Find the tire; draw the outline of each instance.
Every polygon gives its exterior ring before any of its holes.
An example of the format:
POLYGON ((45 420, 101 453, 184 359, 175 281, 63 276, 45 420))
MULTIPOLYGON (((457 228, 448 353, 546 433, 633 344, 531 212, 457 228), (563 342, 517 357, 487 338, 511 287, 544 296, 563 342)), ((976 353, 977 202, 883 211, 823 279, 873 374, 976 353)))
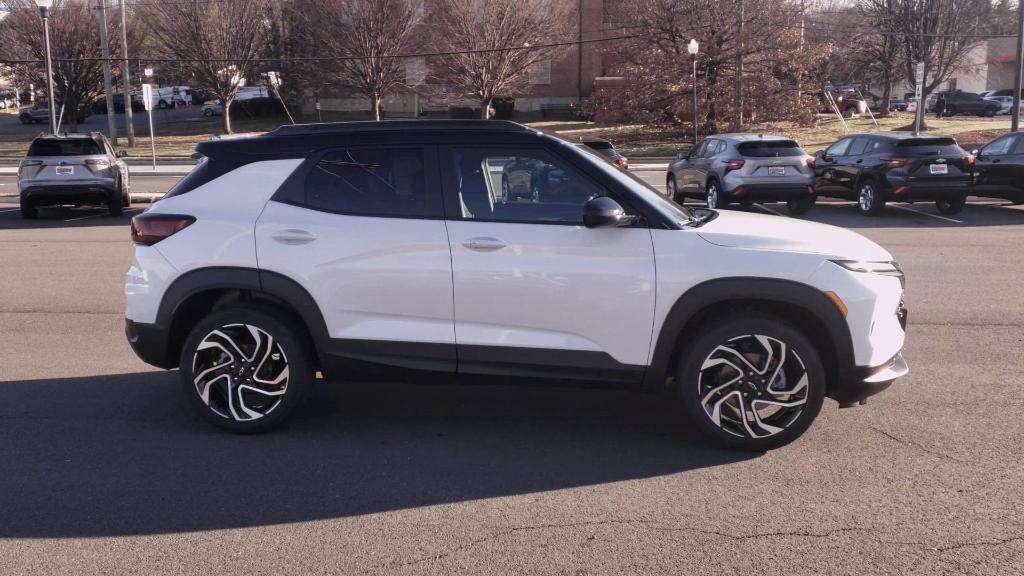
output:
POLYGON ((706 186, 706 193, 705 198, 708 208, 715 209, 724 209, 728 204, 722 201, 720 186, 716 180, 710 180, 706 186))
POLYGON ((203 116, 208 117, 212 117, 213 115, 213 111, 209 109, 207 109, 203 111, 203 116))
POLYGON ((33 220, 38 218, 38 210, 30 201, 22 199, 20 202, 20 210, 21 214, 24 219, 31 219, 33 220))
POLYGON ((885 206, 885 202, 881 197, 873 181, 866 180, 859 183, 857 191, 857 206, 862 215, 876 216, 881 214, 885 206))
POLYGON ((676 180, 673 174, 669 174, 666 181, 666 196, 671 200, 681 204, 684 202, 679 201, 684 199, 676 197, 680 194, 678 194, 678 190, 676 180))
POLYGON ((959 214, 963 209, 966 203, 966 195, 951 199, 940 199, 935 202, 937 210, 942 214, 949 215, 959 214))
POLYGON ((20 122, 24 125, 30 125, 34 123, 33 119, 29 116, 23 115, 19 117, 20 122))
POLYGON ((113 217, 118 217, 123 215, 124 206, 123 205, 122 192, 118 192, 108 197, 107 204, 109 215, 113 217))
POLYGON ((167 109, 169 106, 167 102, 163 100, 159 100, 158 104, 158 108, 161 109, 167 109))
POLYGON ((816 202, 816 196, 809 195, 798 199, 792 199, 787 202, 787 210, 794 215, 801 215, 806 213, 813 207, 816 202))
POLYGON ((255 433, 267 431, 281 425, 301 402, 312 381, 313 373, 309 349, 300 329, 271 311, 247 307, 236 307, 213 312, 198 323, 185 341, 179 363, 182 385, 188 402, 201 417, 217 427, 236 433, 255 433))
POLYGON ((122 207, 127 208, 131 207, 130 189, 125 186, 123 180, 121 180, 121 185, 118 187, 121 189, 122 201, 122 207))
POLYGON ((760 313, 738 313, 728 315, 701 329, 700 334, 681 354, 676 373, 676 392, 687 416, 705 436, 722 445, 739 450, 762 451, 777 448, 793 441, 806 431, 820 411, 825 397, 825 372, 818 352, 806 336, 782 318, 760 313), (772 403, 783 403, 789 406, 779 406, 772 403))

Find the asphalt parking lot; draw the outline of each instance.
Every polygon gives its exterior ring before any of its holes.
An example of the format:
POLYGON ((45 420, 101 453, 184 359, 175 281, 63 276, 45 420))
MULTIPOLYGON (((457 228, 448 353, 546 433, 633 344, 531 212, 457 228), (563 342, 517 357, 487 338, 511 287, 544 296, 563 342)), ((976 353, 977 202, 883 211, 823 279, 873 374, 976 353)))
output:
MULTIPOLYGON (((909 334, 906 355, 912 373, 862 408, 840 410, 829 400, 811 431, 784 449, 765 454, 740 454, 709 447, 660 399, 614 391, 476 386, 384 384, 322 385, 288 428, 269 435, 242 437, 220 433, 189 414, 174 373, 156 371, 135 358, 124 339, 122 280, 130 260, 128 217, 110 218, 97 210, 46 209, 35 223, 21 220, 14 197, 0 199, 0 574, 269 574, 274 573, 463 574, 1018 574, 1024 571, 1024 288, 1024 207, 974 198, 962 214, 944 218, 929 204, 890 206, 881 218, 862 218, 850 202, 822 202, 805 217, 854 229, 893 251, 908 275, 909 334)), ((783 206, 754 206, 748 210, 785 213, 783 206)), ((169 186, 170 179, 152 178, 145 186, 169 186)), ((0 179, 0 194, 10 193, 12 179, 0 179)), ((661 185, 662 171, 640 174, 661 185)))

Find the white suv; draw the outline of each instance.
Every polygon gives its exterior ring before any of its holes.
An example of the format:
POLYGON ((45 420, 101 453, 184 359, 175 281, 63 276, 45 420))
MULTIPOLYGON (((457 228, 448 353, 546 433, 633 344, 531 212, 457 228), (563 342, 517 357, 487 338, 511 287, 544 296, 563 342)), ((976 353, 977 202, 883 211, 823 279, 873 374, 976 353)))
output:
POLYGON ((397 121, 284 127, 266 135, 200 143, 201 163, 159 202, 133 220, 134 260, 126 279, 128 339, 141 359, 163 368, 179 367, 186 395, 204 417, 226 429, 245 432, 264 430, 283 422, 320 372, 328 380, 399 369, 404 375, 450 373, 527 377, 533 382, 596 381, 655 392, 670 391, 694 423, 712 438, 736 448, 761 450, 782 445, 806 431, 828 395, 844 406, 857 404, 908 371, 900 353, 904 341, 903 274, 886 250, 850 231, 802 221, 743 213, 683 208, 597 156, 570 143, 513 123, 492 121, 397 121))

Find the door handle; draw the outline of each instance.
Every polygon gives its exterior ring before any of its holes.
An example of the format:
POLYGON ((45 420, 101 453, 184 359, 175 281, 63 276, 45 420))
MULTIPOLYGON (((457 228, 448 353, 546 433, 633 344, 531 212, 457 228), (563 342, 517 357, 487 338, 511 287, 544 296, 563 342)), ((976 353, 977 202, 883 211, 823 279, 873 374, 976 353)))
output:
POLYGON ((316 236, 304 230, 292 229, 287 229, 275 233, 270 237, 276 242, 287 245, 302 245, 307 244, 316 240, 316 236))
POLYGON ((475 237, 462 241, 462 245, 470 250, 481 251, 494 251, 499 250, 507 246, 507 243, 499 239, 491 237, 475 237))

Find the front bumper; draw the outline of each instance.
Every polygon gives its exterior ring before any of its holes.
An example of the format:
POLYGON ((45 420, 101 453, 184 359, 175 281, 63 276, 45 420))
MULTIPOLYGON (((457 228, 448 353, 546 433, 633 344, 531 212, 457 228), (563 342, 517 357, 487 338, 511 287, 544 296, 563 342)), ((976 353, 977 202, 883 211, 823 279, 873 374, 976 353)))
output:
POLYGON ((168 353, 169 347, 169 330, 162 326, 155 324, 138 323, 131 320, 126 320, 125 332, 128 341, 133 350, 140 359, 149 364, 164 369, 170 369, 176 367, 177 359, 170 358, 168 353))
POLYGON ((839 403, 840 408, 852 407, 865 402, 867 398, 885 390, 897 379, 909 373, 909 367, 901 353, 897 354, 883 365, 874 367, 858 367, 854 370, 854 374, 845 383, 832 389, 829 395, 839 403))

